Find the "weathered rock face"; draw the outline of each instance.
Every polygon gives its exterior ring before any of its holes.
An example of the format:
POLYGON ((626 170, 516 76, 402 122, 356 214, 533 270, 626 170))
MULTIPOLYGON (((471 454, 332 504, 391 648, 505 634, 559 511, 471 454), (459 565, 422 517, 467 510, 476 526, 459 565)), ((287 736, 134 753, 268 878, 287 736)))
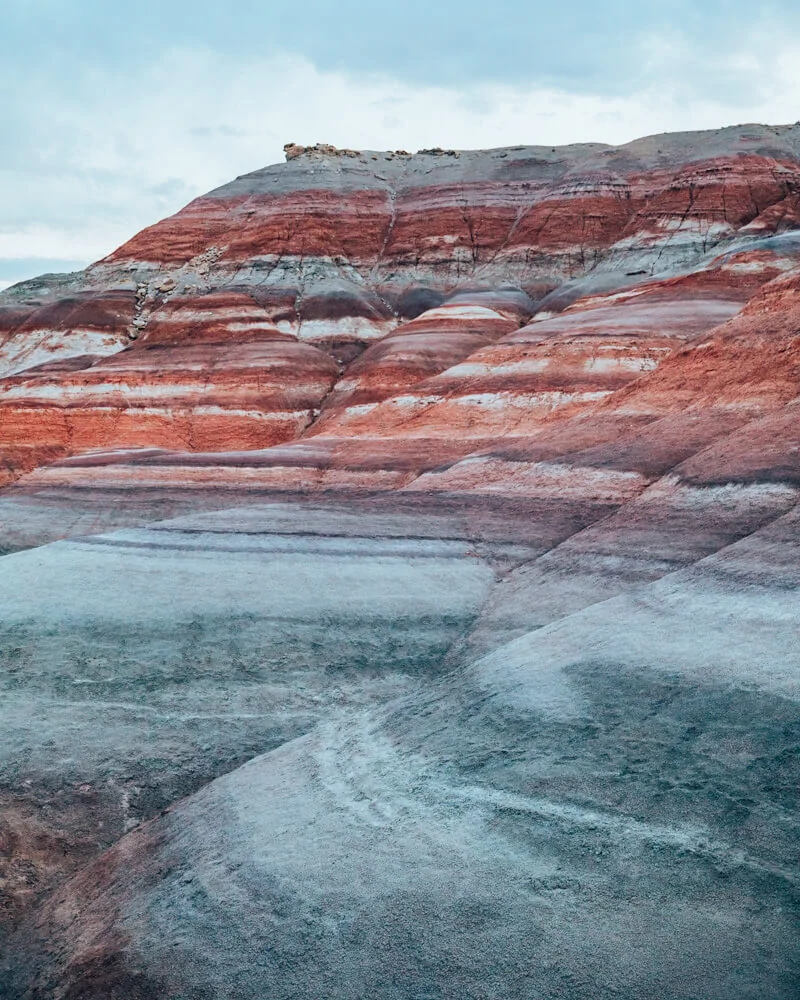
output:
POLYGON ((82 274, 27 283, 0 296, 0 374, 18 381, 2 385, 3 428, 0 443, 6 479, 53 458, 90 449, 134 445, 221 451, 265 447, 295 439, 314 423, 314 435, 383 436, 399 423, 416 436, 439 420, 449 438, 456 426, 491 436, 534 424, 555 407, 593 402, 653 365, 676 345, 731 316, 759 286, 792 264, 798 249, 792 232, 800 183, 800 127, 748 126, 714 132, 649 138, 617 148, 590 145, 559 148, 518 147, 488 152, 361 153, 329 147, 291 147, 288 163, 239 178, 152 227, 82 274), (281 385, 289 363, 306 388, 284 402, 247 384, 241 368, 264 369, 281 385), (340 369, 331 384, 322 359, 307 350, 254 347, 282 336, 325 352, 340 369), (151 347, 196 348, 206 344, 206 355, 150 353, 151 347), (119 354, 124 377, 111 376, 108 355, 119 354))
POLYGON ((252 173, 198 200, 79 275, 42 277, 0 296, 0 541, 0 908, 0 993, 15 1000, 366 997, 595 997, 791 1000, 797 985, 798 707, 800 696, 800 127, 748 126, 605 146, 379 153, 289 145, 286 164, 252 173))

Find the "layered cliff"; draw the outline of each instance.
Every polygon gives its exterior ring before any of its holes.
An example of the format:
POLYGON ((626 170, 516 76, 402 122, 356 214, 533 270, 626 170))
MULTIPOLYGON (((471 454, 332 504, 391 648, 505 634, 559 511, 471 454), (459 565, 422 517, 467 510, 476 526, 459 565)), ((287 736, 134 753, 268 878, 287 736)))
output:
POLYGON ((0 438, 7 478, 57 456, 129 446, 222 451, 261 448, 306 435, 381 436, 397 422, 418 436, 425 421, 492 435, 533 424, 556 407, 590 403, 651 368, 677 345, 733 315, 760 285, 791 265, 798 249, 793 237, 800 186, 800 127, 748 126, 708 133, 650 137, 624 146, 521 147, 483 152, 361 153, 324 146, 287 148, 288 163, 238 178, 141 234, 84 273, 22 284, 0 297, 0 359, 2 420, 0 438))
POLYGON ((800 126, 749 125, 703 133, 655 136, 624 145, 378 153, 287 145, 287 162, 239 178, 143 232, 85 272, 30 281, 0 295, 0 477, 0 685, 0 943, 12 958, 0 970, 0 991, 16 1000, 307 997, 597 997, 790 1000, 797 984, 797 703, 800 698, 798 523, 800 478, 800 126))

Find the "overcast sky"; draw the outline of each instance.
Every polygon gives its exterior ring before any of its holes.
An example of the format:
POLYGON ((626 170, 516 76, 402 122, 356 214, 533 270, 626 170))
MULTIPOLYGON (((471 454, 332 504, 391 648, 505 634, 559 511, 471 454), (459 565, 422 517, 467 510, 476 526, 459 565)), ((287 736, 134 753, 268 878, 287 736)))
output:
POLYGON ((477 147, 583 141, 623 142, 651 133, 758 121, 781 124, 800 119, 800 4, 795 0, 670 0, 670 4, 645 0, 408 0, 390 5, 370 0, 246 0, 231 2, 144 0, 128 5, 105 0, 10 0, 0 20, 0 287, 46 270, 72 270, 102 256, 146 225, 178 209, 193 197, 236 176, 282 158, 283 143, 320 141, 360 148, 477 147))

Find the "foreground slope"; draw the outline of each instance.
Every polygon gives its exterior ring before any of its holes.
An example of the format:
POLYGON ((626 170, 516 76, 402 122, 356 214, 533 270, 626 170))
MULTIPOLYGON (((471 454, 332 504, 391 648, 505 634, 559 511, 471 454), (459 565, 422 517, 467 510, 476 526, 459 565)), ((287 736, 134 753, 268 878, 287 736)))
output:
MULTIPOLYGON (((102 584, 108 600, 75 601, 57 647, 44 629, 37 643, 38 677, 24 677, 21 700, 34 699, 54 747, 29 759, 25 772, 57 787, 66 770, 87 796, 113 774, 128 819, 153 809, 141 790, 179 791, 222 763, 289 737, 280 748, 252 760, 127 837, 58 892, 17 942, 11 994, 35 997, 253 996, 528 996, 532 985, 544 996, 592 997, 610 991, 633 997, 792 997, 796 983, 796 801, 798 561, 796 508, 693 567, 535 630, 477 660, 459 656, 443 674, 436 664, 454 632, 466 631, 492 575, 457 544, 448 543, 451 569, 436 566, 443 543, 404 540, 370 567, 375 541, 322 557, 312 548, 316 589, 347 592, 348 616, 288 591, 303 563, 260 596, 262 611, 211 612, 210 601, 239 600, 237 562, 270 572, 263 555, 226 555, 225 583, 175 609, 167 634, 158 625, 159 594, 138 606, 136 646, 115 627, 114 566, 52 545, 53 595, 26 602, 28 645, 52 614, 64 563, 73 582, 102 584), (84 735, 75 720, 85 713, 94 728, 91 756, 63 757, 84 735), (102 636, 102 652, 88 665, 79 645, 102 636), (191 638, 182 636, 186 612, 200 615, 191 638), (312 619, 285 618, 289 600, 312 619), (412 543, 426 563, 413 578, 412 543), (57 678, 71 694, 45 693, 57 678), (385 620, 382 592, 396 592, 385 620), (231 646, 230 625, 240 635, 237 652, 231 646)), ((109 541, 113 559, 124 559, 130 585, 167 578, 159 563, 175 565, 177 540, 148 542, 143 533, 109 541)), ((230 550, 231 514, 157 530, 167 536, 189 530, 183 565, 212 557, 200 540, 208 529, 230 550)), ((240 530, 264 529, 275 513, 253 509, 240 530)), ((19 588, 30 552, 11 564, 9 587, 19 588)))

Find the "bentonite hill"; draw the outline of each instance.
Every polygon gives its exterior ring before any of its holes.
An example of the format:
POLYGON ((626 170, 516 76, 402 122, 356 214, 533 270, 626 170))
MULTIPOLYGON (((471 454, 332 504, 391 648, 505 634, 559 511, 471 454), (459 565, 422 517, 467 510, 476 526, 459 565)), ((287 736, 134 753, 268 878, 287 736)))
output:
POLYGON ((798 790, 800 771, 800 123, 648 137, 625 145, 377 152, 287 145, 287 162, 240 177, 145 231, 85 272, 27 281, 0 294, 0 989, 3 1000, 534 1000, 789 1000, 798 996, 798 790))

